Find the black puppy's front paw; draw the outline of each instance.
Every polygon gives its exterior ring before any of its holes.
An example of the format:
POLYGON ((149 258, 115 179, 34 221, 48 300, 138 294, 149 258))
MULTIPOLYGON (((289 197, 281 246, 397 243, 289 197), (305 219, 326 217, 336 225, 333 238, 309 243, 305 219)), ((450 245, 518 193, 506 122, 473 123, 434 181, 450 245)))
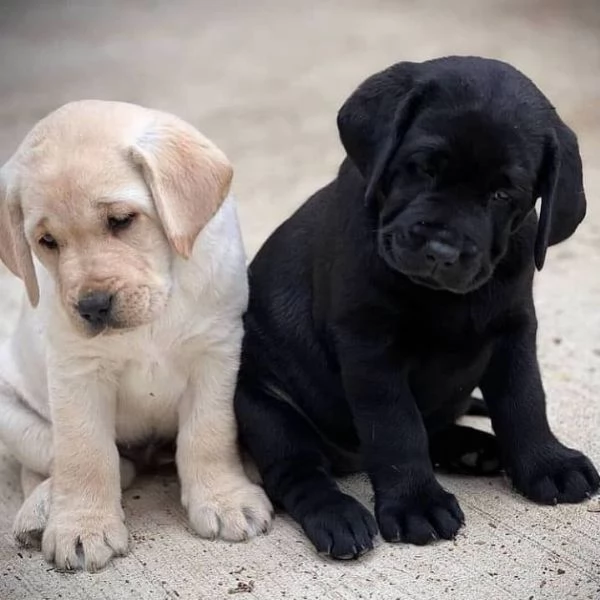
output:
POLYGON ((373 549, 373 540, 377 533, 377 527, 374 517, 362 504, 355 499, 338 491, 331 491, 300 519, 301 524, 306 534, 314 545, 319 553, 341 560, 355 559, 373 549))
POLYGON ((376 515, 382 537, 389 542, 404 542, 419 545, 423 545, 438 539, 453 539, 458 531, 464 523, 464 515, 454 495, 444 490, 437 482, 433 482, 421 487, 417 492, 409 495, 387 493, 378 498, 376 504, 376 515))
POLYGON ((548 504, 581 502, 597 491, 600 485, 600 477, 596 469, 589 459, 580 452, 566 447, 557 442, 535 447, 516 459, 508 470, 516 489, 529 499, 539 503, 548 504))

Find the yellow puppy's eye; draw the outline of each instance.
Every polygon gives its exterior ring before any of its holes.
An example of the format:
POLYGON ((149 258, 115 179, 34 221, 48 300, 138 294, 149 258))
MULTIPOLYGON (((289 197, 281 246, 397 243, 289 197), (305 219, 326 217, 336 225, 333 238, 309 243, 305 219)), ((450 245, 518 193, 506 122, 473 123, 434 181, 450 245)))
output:
POLYGON ((55 239, 52 235, 48 234, 46 234, 39 238, 38 243, 42 246, 46 248, 51 250, 55 249, 59 246, 58 245, 55 239))
POLYGON ((113 232, 122 231, 130 227, 134 220, 136 215, 132 213, 127 215, 117 217, 113 216, 108 218, 108 228, 113 232))

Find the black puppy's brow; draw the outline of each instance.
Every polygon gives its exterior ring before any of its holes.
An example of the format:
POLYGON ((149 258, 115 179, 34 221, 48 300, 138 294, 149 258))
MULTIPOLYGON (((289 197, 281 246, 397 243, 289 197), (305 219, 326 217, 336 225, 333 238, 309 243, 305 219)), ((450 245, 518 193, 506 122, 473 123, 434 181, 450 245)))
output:
POLYGON ((531 193, 532 189, 532 183, 528 171, 521 167, 517 166, 512 166, 512 167, 500 173, 499 180, 495 182, 498 189, 507 189, 522 193, 531 193))
POLYGON ((418 137, 415 141, 410 141, 403 145, 402 150, 402 154, 408 156, 419 153, 440 152, 449 150, 449 146, 448 142, 444 137, 428 135, 418 137))

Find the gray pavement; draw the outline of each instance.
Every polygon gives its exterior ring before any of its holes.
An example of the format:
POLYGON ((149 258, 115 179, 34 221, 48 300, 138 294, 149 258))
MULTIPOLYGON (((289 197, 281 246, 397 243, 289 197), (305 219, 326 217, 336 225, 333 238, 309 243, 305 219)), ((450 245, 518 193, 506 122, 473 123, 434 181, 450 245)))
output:
MULTIPOLYGON (((478 54, 508 60, 534 79, 580 136, 590 208, 588 220, 574 239, 550 251, 546 267, 536 280, 536 297, 540 320, 540 359, 546 383, 551 424, 565 442, 584 450, 600 465, 600 206, 596 200, 600 192, 600 5, 594 0, 413 0, 306 0, 302 1, 250 0, 129 0, 5 0, 0 2, 0 164, 6 160, 34 122, 65 101, 89 97, 125 100, 171 111, 191 121, 225 150, 236 166, 235 186, 249 255, 253 254, 272 229, 319 186, 331 179, 342 156, 335 127, 336 109, 355 86, 369 74, 400 59, 419 60, 446 54, 478 54)), ((600 513, 588 511, 589 506, 537 507, 514 494, 506 481, 442 477, 443 483, 460 498, 468 525, 455 541, 422 548, 382 544, 364 561, 348 564, 331 563, 316 556, 295 523, 280 515, 271 534, 243 545, 198 540, 187 528, 175 480, 160 477, 138 481, 124 496, 125 510, 132 538, 132 553, 98 574, 60 574, 45 563, 39 553, 18 549, 10 536, 11 522, 21 502, 16 462, 0 446, 0 600, 75 599, 224 599, 239 591, 241 599, 459 599, 463 600, 600 599, 600 513)), ((19 282, 0 267, 0 337, 10 332, 22 291, 19 282)), ((346 479, 342 485, 370 504, 372 494, 363 476, 346 479)))

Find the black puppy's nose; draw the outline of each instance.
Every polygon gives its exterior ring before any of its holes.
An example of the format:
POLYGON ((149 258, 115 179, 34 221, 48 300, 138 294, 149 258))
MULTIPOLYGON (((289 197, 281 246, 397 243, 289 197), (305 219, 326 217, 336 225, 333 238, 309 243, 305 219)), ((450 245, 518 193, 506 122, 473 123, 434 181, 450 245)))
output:
POLYGON ((426 259, 429 263, 434 264, 442 265, 446 267, 450 267, 456 263, 462 251, 454 246, 438 240, 431 240, 426 243, 424 250, 426 259))
POLYGON ((112 295, 105 292, 92 292, 82 297, 77 304, 77 309, 81 317, 86 321, 95 327, 103 326, 107 324, 109 319, 113 299, 112 295))

